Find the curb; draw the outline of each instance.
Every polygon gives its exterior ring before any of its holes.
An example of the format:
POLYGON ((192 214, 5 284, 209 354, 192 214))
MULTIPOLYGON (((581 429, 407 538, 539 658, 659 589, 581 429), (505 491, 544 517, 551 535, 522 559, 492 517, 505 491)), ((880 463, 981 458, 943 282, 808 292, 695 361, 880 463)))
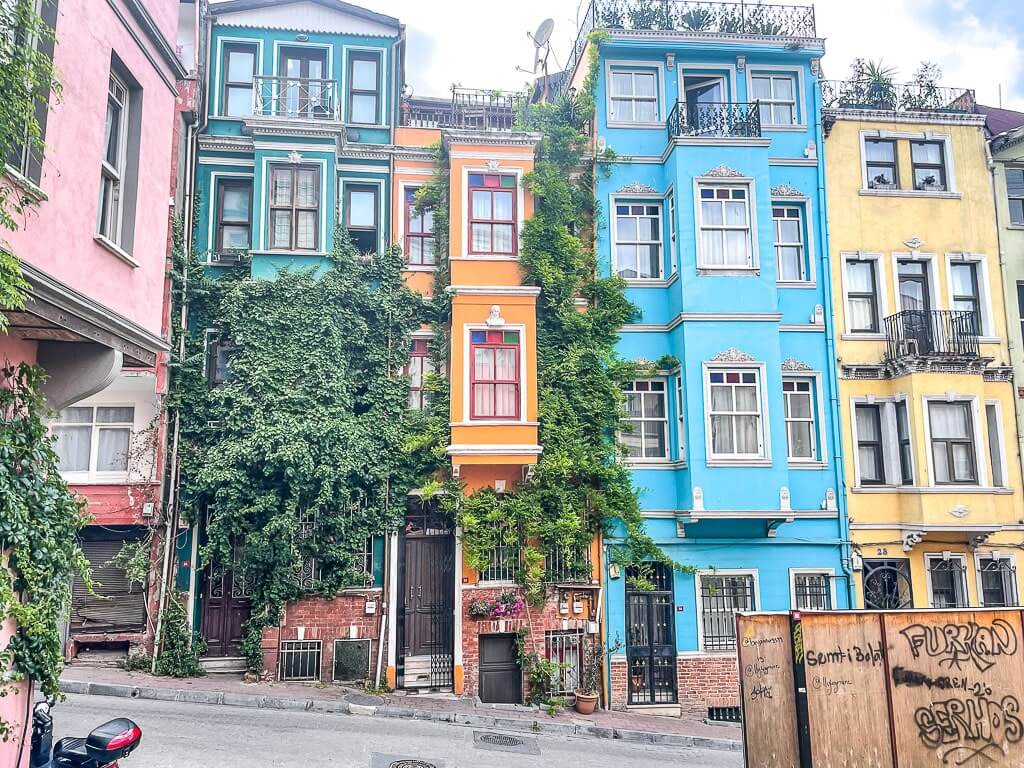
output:
POLYGON ((90 695, 289 711, 300 711, 436 721, 462 725, 552 735, 621 740, 625 742, 737 752, 743 750, 740 740, 693 736, 614 728, 594 725, 582 725, 438 710, 418 709, 387 704, 374 706, 350 703, 340 700, 300 699, 273 696, 88 682, 60 680, 61 691, 68 694, 90 695))

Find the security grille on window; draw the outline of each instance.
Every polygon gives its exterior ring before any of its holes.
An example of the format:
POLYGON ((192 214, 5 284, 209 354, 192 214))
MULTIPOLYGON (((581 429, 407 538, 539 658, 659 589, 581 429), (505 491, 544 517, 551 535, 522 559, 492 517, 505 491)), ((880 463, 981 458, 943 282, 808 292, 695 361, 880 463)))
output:
POLYGON ((795 573, 793 576, 794 608, 800 610, 832 610, 831 587, 830 582, 831 576, 827 573, 795 573))
POLYGON ((409 377, 410 384, 409 397, 409 409, 424 411, 430 395, 424 389, 424 377, 433 371, 433 365, 429 353, 429 345, 426 339, 413 339, 409 359, 406 365, 404 373, 409 377))
POLYGON ((965 401, 945 402, 932 401, 928 405, 931 445, 934 473, 934 483, 939 484, 978 484, 978 475, 970 403, 965 401))
POLYGON ((668 458, 668 441, 667 432, 668 420, 665 380, 643 380, 626 383, 623 388, 626 411, 624 421, 633 429, 620 432, 619 437, 620 444, 625 448, 627 457, 641 459, 668 458))
POLYGON ((317 167, 288 165, 271 165, 270 170, 270 197, 269 208, 270 248, 277 250, 296 250, 315 251, 319 244, 319 171, 317 167))
POLYGON ((545 631, 545 658, 559 665, 552 681, 552 694, 564 696, 573 694, 580 687, 587 637, 583 632, 577 630, 545 631))
POLYGON ((615 237, 614 250, 616 274, 624 278, 661 278, 662 245, 661 204, 640 203, 634 204, 616 203, 615 208, 615 237))
POLYGON ((903 609, 912 607, 912 586, 909 559, 864 559, 863 564, 863 587, 865 608, 876 610, 890 610, 903 609))
POLYGON ((1024 226, 1024 168, 1006 168, 1006 182, 1008 198, 1010 225, 1024 226))
POLYGON ((408 264, 418 266, 431 266, 436 264, 435 245, 435 239, 433 233, 433 210, 429 207, 418 208, 416 201, 417 188, 405 188, 405 237, 404 250, 408 264))
POLYGON ((795 206, 777 206, 772 208, 775 237, 775 248, 778 272, 778 280, 791 282, 808 280, 805 262, 803 229, 801 209, 795 206))
POLYGON ((218 253, 228 253, 248 250, 250 245, 252 184, 249 180, 234 179, 221 181, 218 186, 217 228, 216 245, 218 253))
POLYGON ((748 196, 748 188, 716 185, 700 185, 699 190, 700 212, 700 253, 699 266, 706 268, 747 268, 753 265, 748 196))
POLYGON ((965 560, 959 556, 928 555, 926 558, 930 584, 931 596, 931 607, 938 608, 961 608, 968 607, 965 560))
POLYGON ((978 573, 981 599, 983 607, 1015 607, 1019 604, 1018 600, 1016 572, 1012 560, 1007 557, 993 554, 979 556, 976 561, 978 573))
POLYGON ((918 190, 927 190, 942 191, 946 189, 946 173, 944 155, 944 144, 940 141, 910 141, 912 169, 914 188, 918 190))
POLYGON ((702 650, 711 651, 735 650, 736 646, 736 613, 742 611, 752 611, 756 609, 753 575, 747 574, 739 575, 700 575, 700 584, 702 636, 702 650))
POLYGON ((481 570, 479 576, 481 581, 493 581, 508 582, 517 580, 522 566, 522 549, 517 531, 509 525, 501 525, 496 533, 496 543, 485 552, 487 565, 481 570))
POLYGON ((611 72, 611 106, 610 121, 615 122, 648 123, 658 121, 657 73, 652 70, 624 71, 619 70, 611 72))
POLYGON ((472 330, 471 335, 471 419, 518 419, 520 415, 520 372, 519 368, 520 340, 519 330, 472 330))
POLYGON ((814 380, 809 378, 799 378, 794 377, 783 379, 783 391, 787 436, 788 456, 790 460, 816 460, 818 453, 818 440, 815 415, 816 411, 814 399, 814 380))
POLYGON ((280 670, 279 677, 281 681, 320 681, 321 674, 322 640, 281 640, 280 645, 280 670))
POLYGON ((753 96, 760 104, 760 119, 762 126, 792 126, 798 121, 795 80, 792 75, 757 75, 752 77, 752 84, 753 96))
POLYGON ((224 62, 223 67, 224 73, 223 100, 221 112, 226 116, 242 117, 251 115, 253 110, 253 90, 257 49, 254 45, 235 43, 225 43, 223 50, 224 62))
POLYGON ((896 160, 896 144, 894 140, 882 139, 866 139, 864 143, 865 153, 867 185, 869 189, 894 189, 899 187, 899 181, 896 160))
POLYGON ((62 472, 103 473, 123 473, 128 471, 131 438, 134 421, 134 406, 74 406, 60 410, 51 428, 56 439, 54 447, 59 459, 58 469, 62 472))
POLYGON ((101 183, 98 226, 98 234, 113 243, 120 246, 122 238, 124 176, 127 160, 129 94, 127 85, 112 71, 109 77, 104 133, 104 153, 101 165, 101 183))
POLYGON ((761 428, 761 396, 758 370, 752 369, 710 369, 708 373, 710 401, 711 437, 711 453, 713 458, 745 458, 762 456, 763 450, 761 428))
POLYGON ((951 263, 950 268, 950 274, 952 285, 952 310, 971 313, 971 329, 963 331, 978 334, 982 333, 980 292, 976 263, 967 262, 965 263, 951 263))
POLYGON ((847 326, 850 333, 877 333, 879 329, 879 316, 878 285, 875 260, 847 259, 846 265, 847 301, 848 309, 847 326))
POLYGON ((368 536, 364 541, 361 551, 358 553, 356 563, 356 570, 362 577, 363 584, 368 585, 372 583, 373 577, 373 557, 374 541, 372 536, 368 536))
POLYGON ((470 173, 468 177, 470 202, 469 215, 469 250, 471 254, 514 256, 517 252, 516 221, 516 179, 515 175, 481 174, 470 173))

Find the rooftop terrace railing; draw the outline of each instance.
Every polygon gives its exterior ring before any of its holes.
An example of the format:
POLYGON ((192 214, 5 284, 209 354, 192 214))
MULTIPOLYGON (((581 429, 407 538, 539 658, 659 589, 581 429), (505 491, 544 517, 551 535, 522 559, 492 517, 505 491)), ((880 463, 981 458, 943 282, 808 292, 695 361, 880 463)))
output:
POLYGON ((410 127, 439 128, 453 128, 475 130, 511 131, 526 107, 526 96, 521 93, 454 87, 451 102, 408 100, 402 106, 402 125, 410 127))
MULTIPOLYGON (((755 2, 731 2, 696 0, 591 0, 581 19, 576 39, 567 61, 566 70, 571 75, 576 69, 586 47, 589 35, 595 29, 616 30, 647 30, 686 33, 728 34, 793 38, 816 38, 816 25, 813 5, 780 5, 755 2)), ((571 77, 563 81, 564 88, 571 77)))
POLYGON ((823 103, 824 109, 864 109, 897 112, 926 112, 973 113, 976 105, 974 89, 943 87, 928 83, 914 83, 896 84, 880 82, 875 80, 821 80, 823 103))

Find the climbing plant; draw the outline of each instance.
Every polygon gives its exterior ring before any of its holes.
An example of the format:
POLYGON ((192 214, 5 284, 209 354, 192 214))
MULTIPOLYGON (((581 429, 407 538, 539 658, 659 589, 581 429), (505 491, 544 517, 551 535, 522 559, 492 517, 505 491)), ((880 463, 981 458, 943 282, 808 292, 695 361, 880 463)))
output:
POLYGON ((252 611, 242 648, 252 667, 259 666, 262 629, 279 621, 284 602, 307 593, 329 595, 346 586, 363 582, 360 558, 367 538, 395 527, 404 514, 406 494, 435 463, 429 450, 412 440, 421 417, 407 409, 408 383, 403 373, 411 334, 426 312, 422 298, 404 287, 400 252, 393 249, 372 257, 358 256, 345 229, 338 228, 330 261, 320 268, 282 270, 270 280, 250 278, 247 264, 213 279, 198 262, 190 264, 188 287, 195 300, 190 305, 192 330, 176 375, 174 406, 180 410, 182 430, 182 509, 203 523, 202 559, 231 568, 251 593, 252 611), (211 388, 202 374, 207 342, 215 338, 230 341, 230 374, 224 384, 211 388))
MULTIPOLYGON (((40 368, 25 365, 0 369, 0 623, 13 619, 14 633, 5 647, 0 648, 0 697, 10 693, 13 683, 31 679, 47 699, 60 697, 59 678, 63 658, 58 626, 68 616, 72 576, 78 572, 91 589, 88 565, 77 543, 77 533, 87 522, 83 500, 71 491, 59 474, 57 457, 45 421, 46 408, 40 389, 44 374, 40 368)), ((0 739, 7 742, 12 736, 10 724, 0 719, 0 739)))

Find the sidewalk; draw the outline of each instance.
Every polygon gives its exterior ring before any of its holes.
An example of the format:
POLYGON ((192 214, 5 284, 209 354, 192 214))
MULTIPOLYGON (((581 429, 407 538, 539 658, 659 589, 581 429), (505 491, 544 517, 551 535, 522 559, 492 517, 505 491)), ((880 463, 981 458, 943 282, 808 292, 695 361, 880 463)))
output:
POLYGON ((735 751, 741 750, 740 727, 732 725, 711 725, 701 721, 621 712, 599 711, 587 717, 570 710, 551 716, 544 710, 528 706, 482 704, 472 699, 443 694, 408 695, 401 693, 372 696, 358 689, 341 686, 293 683, 246 683, 234 675, 212 675, 200 678, 180 679, 162 677, 105 666, 88 666, 71 663, 61 677, 61 688, 67 693, 85 694, 181 701, 204 704, 338 713, 367 716, 425 719, 471 726, 597 738, 619 739, 632 742, 735 751))

